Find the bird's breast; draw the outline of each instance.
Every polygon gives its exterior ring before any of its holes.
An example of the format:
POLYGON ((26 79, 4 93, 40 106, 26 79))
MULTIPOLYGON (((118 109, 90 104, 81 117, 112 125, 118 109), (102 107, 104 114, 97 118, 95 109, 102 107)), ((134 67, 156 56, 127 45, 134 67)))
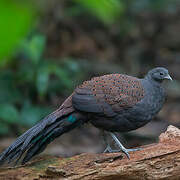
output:
POLYGON ((144 83, 145 94, 144 98, 133 107, 135 109, 131 110, 134 111, 138 114, 140 119, 144 119, 151 120, 161 109, 165 101, 166 95, 164 89, 161 85, 155 85, 148 83, 144 83))

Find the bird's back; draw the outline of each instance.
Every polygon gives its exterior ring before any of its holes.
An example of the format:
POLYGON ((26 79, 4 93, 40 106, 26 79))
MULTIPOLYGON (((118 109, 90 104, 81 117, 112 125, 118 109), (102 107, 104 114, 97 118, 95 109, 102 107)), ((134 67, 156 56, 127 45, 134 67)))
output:
POLYGON ((134 105, 143 98, 144 94, 144 90, 141 84, 139 79, 131 76, 120 74, 108 74, 110 75, 106 75, 98 77, 93 78, 89 81, 86 81, 81 85, 76 88, 75 93, 80 94, 85 96, 86 94, 89 95, 89 93, 93 95, 97 102, 97 103, 103 101, 109 104, 109 105, 120 104, 118 105, 123 107, 127 106, 130 107, 134 105))

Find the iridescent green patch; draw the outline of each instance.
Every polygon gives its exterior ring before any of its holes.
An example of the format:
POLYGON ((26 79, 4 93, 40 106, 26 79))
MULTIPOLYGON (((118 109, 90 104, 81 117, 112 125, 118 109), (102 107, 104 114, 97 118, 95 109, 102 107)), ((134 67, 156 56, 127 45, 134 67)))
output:
POLYGON ((70 115, 67 120, 68 122, 72 123, 76 121, 76 117, 75 117, 71 115, 70 115))

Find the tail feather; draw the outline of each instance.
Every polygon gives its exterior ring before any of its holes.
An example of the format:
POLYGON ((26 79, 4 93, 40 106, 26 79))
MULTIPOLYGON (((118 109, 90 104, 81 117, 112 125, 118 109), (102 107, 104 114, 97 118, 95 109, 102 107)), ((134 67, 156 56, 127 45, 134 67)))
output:
POLYGON ((61 128, 58 128, 54 130, 53 131, 51 134, 52 137, 53 135, 53 138, 46 138, 46 141, 44 140, 39 144, 32 146, 27 152, 25 157, 23 158, 22 163, 23 164, 24 164, 29 161, 32 157, 42 152, 47 146, 50 142, 54 140, 54 139, 62 134, 63 133, 59 132, 61 128))
POLYGON ((3 152, 0 155, 0 165, 4 163, 6 161, 11 162, 15 157, 19 155, 19 153, 23 154, 29 143, 33 137, 37 136, 38 133, 42 131, 45 127, 45 126, 49 124, 48 117, 42 121, 37 124, 33 127, 31 128, 23 134, 18 138, 17 137, 16 141, 3 152))
POLYGON ((48 125, 51 123, 52 123, 58 118, 55 118, 54 114, 51 114, 42 121, 37 124, 33 127, 31 128, 18 138, 17 138, 15 142, 10 146, 2 153, 1 152, 0 159, 0 164, 3 162, 4 158, 8 157, 6 156, 12 157, 8 155, 13 153, 11 152, 17 151, 15 150, 19 148, 24 149, 29 143, 31 139, 35 136, 48 125))
POLYGON ((61 135, 66 132, 69 131, 79 125, 83 123, 82 117, 80 114, 70 111, 71 112, 67 114, 60 117, 54 116, 53 115, 55 114, 52 114, 36 125, 30 129, 22 135, 10 146, 3 152, 0 155, 0 165, 1 165, 5 163, 10 163, 16 161, 16 163, 20 160, 24 153, 25 155, 21 163, 23 164, 30 160, 32 157, 38 154, 44 150, 48 144, 61 135), (76 120, 72 120, 72 114, 75 119, 76 120))
MULTIPOLYGON (((15 151, 15 149, 14 148, 14 152, 10 153, 10 155, 6 157, 6 160, 8 160, 8 164, 9 163, 15 160, 16 158, 16 165, 18 162, 19 161, 26 150, 31 148, 32 146, 36 146, 39 142, 43 141, 44 137, 46 137, 55 127, 61 123, 61 121, 55 123, 50 126, 48 126, 44 129, 43 130, 42 132, 38 132, 40 133, 36 135, 38 136, 33 137, 29 142, 29 139, 25 139, 26 145, 28 141, 29 145, 23 146, 25 144, 22 144, 22 146, 18 146, 15 151)), ((59 119, 55 120, 58 121, 58 120, 59 119)), ((33 132, 32 130, 31 132, 33 132)))
POLYGON ((54 140, 56 138, 76 127, 82 124, 83 122, 84 121, 81 120, 77 121, 73 123, 67 125, 67 123, 64 127, 62 124, 60 126, 60 123, 62 123, 62 121, 56 124, 56 128, 52 129, 51 131, 47 133, 47 131, 43 136, 43 140, 42 138, 40 142, 39 140, 35 146, 35 144, 31 146, 31 147, 27 152, 22 162, 22 164, 26 163, 28 161, 34 156, 40 153, 46 148, 48 144, 54 140))

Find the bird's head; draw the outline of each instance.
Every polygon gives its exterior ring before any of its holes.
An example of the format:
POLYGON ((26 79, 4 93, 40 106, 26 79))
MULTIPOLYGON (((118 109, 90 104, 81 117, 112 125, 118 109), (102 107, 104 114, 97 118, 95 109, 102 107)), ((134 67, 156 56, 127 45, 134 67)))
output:
POLYGON ((171 76, 169 74, 167 69, 162 67, 159 67, 155 68, 149 71, 146 77, 147 78, 161 83, 162 82, 164 81, 162 80, 169 79, 167 80, 172 80, 171 76))

